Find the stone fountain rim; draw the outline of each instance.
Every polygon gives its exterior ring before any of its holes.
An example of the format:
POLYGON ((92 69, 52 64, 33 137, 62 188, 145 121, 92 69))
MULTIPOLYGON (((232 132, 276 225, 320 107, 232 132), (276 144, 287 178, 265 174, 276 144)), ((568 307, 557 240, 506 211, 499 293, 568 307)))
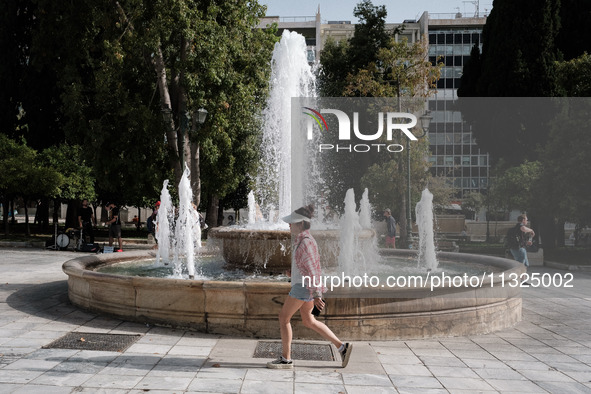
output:
MULTIPOLYGON (((156 257, 156 253, 152 251, 135 251, 122 253, 94 255, 75 258, 67 261, 62 265, 62 269, 68 276, 92 278, 98 280, 139 283, 162 283, 180 285, 187 287, 196 287, 200 286, 209 287, 237 288, 246 287, 258 287, 283 289, 287 292, 291 284, 287 282, 249 281, 221 281, 202 279, 182 279, 129 276, 98 272, 93 269, 103 265, 108 265, 125 262, 139 261, 156 257)), ((515 261, 500 257, 448 252, 439 252, 438 256, 458 262, 485 265, 491 265, 501 269, 506 273, 515 273, 519 275, 525 271, 525 266, 515 261)), ((399 250, 381 249, 380 253, 387 255, 394 255, 411 256, 416 255, 416 250, 399 250)), ((387 292, 394 296, 398 293, 416 290, 412 288, 388 288, 384 290, 377 290, 378 293, 387 292)), ((490 279, 486 277, 482 287, 490 286, 490 279)), ((447 287, 441 287, 440 291, 446 291, 447 287)), ((422 289, 415 289, 421 292, 422 289)))
MULTIPOLYGON (((291 234, 289 230, 279 230, 251 229, 231 226, 229 227, 216 227, 208 230, 208 238, 210 237, 214 239, 246 239, 250 240, 254 239, 275 240, 285 240, 291 238, 291 234)), ((317 239, 328 238, 337 238, 341 231, 337 229, 311 229, 310 231, 317 239)), ((375 230, 371 229, 362 229, 358 234, 359 237, 365 239, 370 238, 376 234, 375 230)))

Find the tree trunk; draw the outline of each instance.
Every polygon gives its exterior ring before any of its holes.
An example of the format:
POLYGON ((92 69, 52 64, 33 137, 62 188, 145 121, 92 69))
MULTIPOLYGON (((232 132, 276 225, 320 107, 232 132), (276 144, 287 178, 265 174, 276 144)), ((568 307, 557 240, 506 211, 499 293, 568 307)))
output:
POLYGON ((206 216, 206 221, 207 225, 211 228, 213 227, 217 227, 218 218, 218 214, 219 198, 217 195, 213 195, 209 194, 208 197, 208 206, 206 216))
POLYGON ((41 203, 40 207, 41 211, 39 215, 39 218, 42 222, 43 223, 41 228, 44 233, 48 231, 49 229, 49 207, 50 199, 46 197, 45 197, 41 199, 41 203))
POLYGON ((224 216, 223 209, 223 203, 219 203, 218 206, 218 216, 217 225, 218 227, 223 225, 224 216))
POLYGON ((141 209, 138 205, 137 209, 138 211, 136 226, 137 231, 139 232, 141 227, 141 209))
POLYGON ((556 245, 559 247, 564 247, 565 245, 565 231, 564 229, 565 221, 561 219, 559 220, 558 220, 555 226, 556 241, 556 245))
MULTIPOLYGON (((535 216, 536 221, 532 224, 532 228, 535 224, 534 232, 535 231, 537 236, 539 236, 542 246, 546 249, 551 249, 555 248, 560 241, 558 240, 561 238, 556 236, 561 233, 556 232, 557 226, 555 220, 552 214, 542 214, 536 217, 535 216)), ((562 230, 562 243, 564 243, 564 230, 562 230)))
POLYGON ((31 233, 29 223, 28 206, 28 199, 24 198, 24 202, 25 218, 25 233, 27 237, 31 235, 31 233))
POLYGON ((11 224, 15 225, 14 224, 16 223, 14 203, 14 199, 11 199, 10 202, 11 221, 11 224))
POLYGON ((199 143, 195 141, 190 142, 191 155, 192 159, 190 163, 191 177, 191 186, 193 193, 193 199, 196 206, 199 207, 201 200, 200 166, 200 147, 199 143))
POLYGON ((77 228, 79 224, 77 218, 77 207, 78 203, 77 200, 68 200, 67 207, 65 225, 66 228, 71 228, 69 227, 77 228))
POLYGON ((153 62, 157 76, 157 84, 160 96, 160 103, 164 121, 169 152, 170 165, 174 169, 176 184, 179 185, 183 170, 181 163, 179 152, 179 143, 174 120, 173 115, 171 100, 167 79, 165 65, 162 51, 160 45, 156 52, 153 62))
POLYGON ((406 205, 406 193, 402 193, 401 205, 400 214, 400 221, 399 219, 400 227, 400 248, 408 248, 409 235, 407 231, 406 205))
POLYGON ((61 209, 61 200, 60 198, 56 198, 54 199, 53 216, 53 221, 54 227, 58 222, 58 210, 61 209))
POLYGON ((3 216, 4 232, 5 236, 9 236, 9 221, 8 223, 9 217, 9 200, 6 196, 3 200, 3 216))

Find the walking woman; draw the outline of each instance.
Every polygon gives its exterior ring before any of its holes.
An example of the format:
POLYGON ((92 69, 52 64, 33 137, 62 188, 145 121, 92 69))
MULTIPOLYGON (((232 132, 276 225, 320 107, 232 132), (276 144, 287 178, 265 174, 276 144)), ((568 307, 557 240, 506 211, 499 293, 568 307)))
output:
POLYGON ((282 219, 289 224, 293 242, 292 251, 292 286, 279 315, 280 330, 282 343, 282 356, 275 360, 267 363, 267 368, 280 369, 293 369, 293 363, 291 356, 292 328, 289 320, 299 309, 304 326, 315 331, 335 345, 341 354, 343 369, 347 365, 351 355, 352 344, 342 342, 324 323, 317 321, 312 311, 315 306, 318 310, 322 310, 325 304, 321 297, 326 288, 320 287, 313 287, 315 283, 321 283, 321 269, 318 248, 315 240, 310 233, 310 222, 314 209, 312 205, 300 208, 282 219), (304 281, 301 277, 306 277, 312 279, 304 281))

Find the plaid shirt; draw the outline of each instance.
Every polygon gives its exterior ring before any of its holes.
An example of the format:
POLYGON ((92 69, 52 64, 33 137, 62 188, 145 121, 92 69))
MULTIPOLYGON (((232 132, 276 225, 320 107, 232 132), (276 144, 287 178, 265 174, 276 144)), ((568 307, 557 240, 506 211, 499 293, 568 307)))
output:
MULTIPOLYGON (((308 230, 305 230, 299 234, 295 239, 294 244, 296 248, 295 253, 295 264, 302 277, 306 276, 312 279, 310 283, 311 287, 307 286, 310 291, 310 296, 320 296, 328 290, 322 285, 322 275, 320 263, 320 257, 318 251, 317 243, 308 230), (313 286, 318 283, 321 286, 313 286)), ((306 279, 306 285, 308 285, 308 281, 306 279)))

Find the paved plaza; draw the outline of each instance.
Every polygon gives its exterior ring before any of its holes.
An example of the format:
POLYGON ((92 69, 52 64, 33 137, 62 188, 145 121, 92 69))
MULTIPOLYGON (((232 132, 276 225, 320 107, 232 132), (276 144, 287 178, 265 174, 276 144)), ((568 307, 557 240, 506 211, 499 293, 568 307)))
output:
POLYGON ((188 393, 197 392, 220 393, 459 393, 591 393, 591 273, 587 271, 567 271, 544 267, 534 267, 530 272, 547 273, 564 277, 568 272, 574 275, 573 288, 524 288, 523 320, 513 328, 485 335, 421 340, 377 341, 357 341, 349 365, 343 370, 339 362, 297 361, 294 370, 269 370, 264 367, 268 359, 252 357, 257 343, 255 339, 220 336, 122 321, 82 311, 69 303, 67 296, 67 278, 61 269, 62 263, 81 254, 29 248, 0 248, 0 393, 188 393), (139 339, 123 352, 58 349, 44 349, 48 344, 70 332, 118 334, 139 334, 139 339))

